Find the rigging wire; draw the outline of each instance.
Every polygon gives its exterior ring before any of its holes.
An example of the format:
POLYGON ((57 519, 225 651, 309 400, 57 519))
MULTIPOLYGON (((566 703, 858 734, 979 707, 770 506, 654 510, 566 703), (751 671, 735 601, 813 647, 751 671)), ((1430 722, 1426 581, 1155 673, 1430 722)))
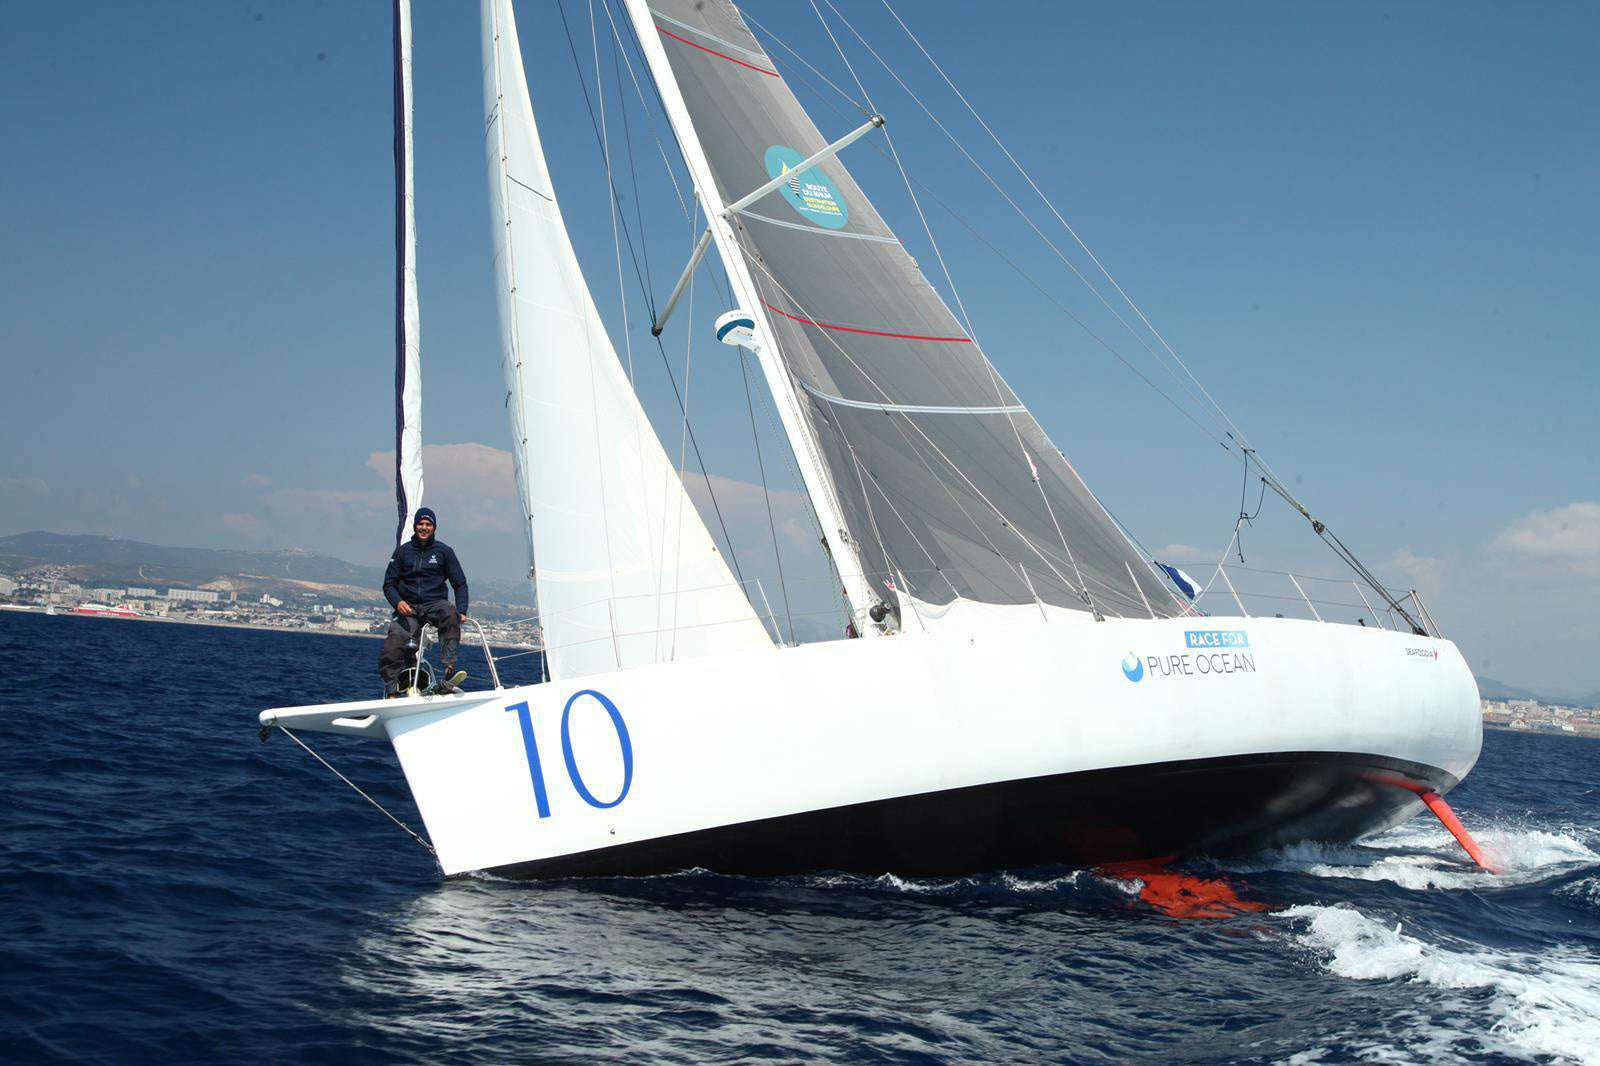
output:
POLYGON ((690 446, 693 451, 728 552, 728 556, 736 577, 743 586, 744 581, 736 555, 733 541, 727 527, 692 426, 688 419, 687 406, 661 339, 657 336, 656 341, 673 393, 684 419, 684 427, 687 433, 690 446))
MULTIPOLYGON (((558 2, 557 8, 560 15, 579 84, 597 141, 604 156, 604 139, 601 133, 600 121, 596 116, 594 106, 588 91, 587 81, 577 54, 564 9, 564 2, 558 2)), ((628 246, 635 273, 653 312, 653 303, 649 295, 649 286, 641 269, 631 234, 624 217, 621 228, 628 246)), ((617 212, 621 213, 620 197, 614 183, 610 183, 608 165, 608 188, 617 212)))
MULTIPOLYGON (((643 261, 643 275, 648 278, 652 276, 649 260, 633 150, 633 143, 621 75, 622 66, 618 35, 611 13, 609 0, 602 0, 602 5, 612 29, 612 60, 617 89, 617 106, 623 125, 623 142, 626 152, 636 222, 640 233, 640 248, 643 261)), ((648 306, 653 320, 655 313, 652 299, 648 306)))
POLYGON ((887 0, 881 1, 909 38, 1017 171, 1123 300, 1205 397, 1222 421, 1243 444, 1244 434, 1209 393, 1163 336, 1154 326, 1034 180, 945 72, 887 0))
MULTIPOLYGON (((843 583, 837 572, 837 567, 828 548, 826 537, 822 533, 821 521, 815 510, 815 504, 807 493, 801 492, 802 497, 806 502, 808 512, 811 516, 814 528, 818 533, 836 587, 843 591, 843 583)), ((694 440, 692 428, 689 428, 690 439, 694 446, 702 474, 706 479, 708 493, 717 512, 719 523, 723 529, 724 537, 729 549, 730 559, 733 558, 732 540, 729 536, 714 494, 711 490, 710 478, 707 474, 703 458, 700 458, 698 444, 694 440)), ((713 279, 723 296, 725 306, 733 307, 734 303, 731 287, 731 280, 727 277, 726 264, 722 264, 722 272, 713 275, 713 279)), ((654 74, 640 51, 640 65, 644 69, 654 95, 658 109, 662 114, 666 113, 665 103, 661 95, 660 86, 656 83, 654 74)), ((686 427, 687 425, 687 415, 683 396, 678 394, 677 384, 668 365, 668 374, 672 381, 675 394, 678 398, 680 408, 685 410, 686 427)), ((643 104, 643 95, 630 58, 628 60, 630 75, 634 81, 636 92, 643 104)), ((791 468, 798 478, 797 457, 786 451, 791 468)), ((671 166, 666 157, 664 148, 661 152, 664 164, 673 178, 675 192, 677 189, 676 177, 672 175, 671 166)), ((658 334, 655 338, 659 349, 661 349, 664 365, 667 363, 664 346, 658 334)), ((635 34, 633 38, 635 50, 641 48, 635 34)), ((782 591, 787 602, 788 595, 786 585, 782 591)), ((614 19, 613 21, 613 34, 618 33, 614 19)), ((683 198, 680 191, 679 196, 680 204, 683 204, 683 198)), ((735 569, 738 574, 737 560, 734 560, 735 569)), ((625 46, 623 56, 629 56, 625 46)), ((740 572, 741 584, 745 583, 740 572)), ((661 141, 657 137, 658 149, 661 141)), ((681 143, 678 151, 683 152, 681 143)), ((847 604, 846 615, 849 613, 847 604)))
MULTIPOLYGON (((928 562, 930 570, 941 578, 955 596, 960 598, 961 594, 942 567, 938 564, 913 527, 896 505, 893 497, 877 476, 865 468, 851 445, 851 451, 859 481, 863 472, 871 479, 879 494, 928 562)), ((876 517, 868 500, 868 510, 876 528, 876 517)), ((890 559, 890 563, 904 577, 904 572, 890 559)), ((907 580, 908 591, 916 591, 907 580)), ((862 489, 865 498, 865 486, 863 482, 862 489)), ((1009 565, 1009 560, 1001 559, 1009 565)))
MULTIPOLYGON (((588 0, 596 92, 607 181, 613 192, 610 207, 613 234, 617 290, 623 326, 628 382, 638 396, 632 346, 633 332, 628 326, 628 307, 618 235, 618 221, 626 222, 614 181, 604 84, 598 45, 598 29, 593 0, 588 0)), ((665 556, 667 543, 666 516, 663 512, 660 541, 650 546, 656 583, 654 640, 656 658, 660 659, 663 630, 661 624, 662 599, 667 583, 665 556)), ((641 486, 647 485, 644 434, 654 432, 640 406, 636 402, 632 407, 634 436, 641 486)), ((640 244, 644 261, 644 276, 649 277, 648 251, 644 239, 642 216, 638 214, 637 177, 633 164, 632 144, 624 132, 636 215, 640 224, 640 244)), ((681 495, 678 528, 673 541, 677 548, 673 579, 674 624, 672 639, 676 641, 676 613, 681 575, 681 545, 682 523, 681 495)), ((618 88, 618 105, 627 131, 626 102, 621 91, 620 65, 616 60, 617 49, 612 35, 613 66, 618 88)), ((656 313, 647 287, 647 299, 652 317, 656 313)))
MULTIPOLYGON (((604 8, 611 26, 614 43, 621 44, 621 54, 637 96, 647 117, 650 113, 633 64, 633 60, 627 49, 627 43, 632 37, 624 38, 613 15, 610 0, 605 0, 604 8)), ((689 208, 654 123, 650 122, 650 130, 682 211, 687 217, 689 208)), ((637 186, 635 185, 636 205, 637 201, 637 186)), ((641 219, 641 237, 643 232, 643 224, 641 219)), ((639 61, 643 64, 642 54, 639 61)))
MULTIPOLYGON (((1225 450, 1232 450, 1232 446, 1198 420, 1193 412, 1186 408, 1152 380, 1113 345, 1073 312, 1031 274, 995 244, 925 182, 902 169, 902 177, 908 179, 1045 298, 1063 314, 1206 436, 1225 450)), ((1097 288, 1050 240, 998 182, 939 120, 854 27, 845 20, 854 34, 955 146, 1070 270, 1188 394, 1198 402, 1194 394, 1107 301, 1097 288)), ((771 30, 745 12, 740 13, 803 63, 804 59, 771 30)), ((884 146, 873 144, 872 148, 887 160, 898 163, 884 146)), ((867 111, 830 81, 832 87, 860 110, 867 111)), ((839 113, 839 109, 829 103, 830 110, 839 113)))
MULTIPOLYGON (((680 454, 678 466, 678 480, 682 486, 686 463, 689 423, 689 404, 691 400, 693 332, 686 329, 683 409, 680 436, 680 454)), ((686 487, 677 494, 678 514, 678 527, 675 539, 676 555, 675 566, 681 569, 682 529, 682 510, 687 493, 686 487)), ((686 313, 692 322, 696 288, 695 280, 691 279, 688 289, 686 313)), ((673 602, 673 638, 672 657, 675 658, 678 611, 681 599, 675 595, 673 602)), ((692 248, 697 239, 695 228, 699 218, 698 214, 690 219, 689 236, 692 248)), ((709 490, 709 476, 704 480, 709 490)))
MULTIPOLYGON (((276 727, 368 802, 376 808, 409 835, 437 859, 437 853, 433 846, 422 836, 390 812, 338 770, 290 730, 280 724, 274 723, 276 727)), ((260 735, 264 743, 268 735, 264 726, 260 735)))
MULTIPOLYGON (((907 173, 888 129, 883 127, 885 141, 907 190, 961 316, 962 324, 970 338, 977 338, 969 314, 907 173)), ((1029 468, 1033 481, 1077 579, 1085 603, 1095 614, 1099 614, 1071 548, 1037 473, 1037 469, 1024 444, 1014 415, 1007 411, 1006 418, 1022 458, 1029 468)), ((817 7, 816 0, 811 0, 812 8, 867 103, 877 113, 875 104, 837 38, 817 7)), ((978 354, 987 371, 998 405, 1006 404, 995 367, 980 350, 978 354)), ((865 45, 865 40, 831 0, 824 0, 837 17, 865 45)), ((868 44, 868 51, 877 56, 868 44)))
MULTIPOLYGON (((957 477, 962 485, 996 517, 1027 550, 1038 557, 1064 585, 1084 596, 1087 590, 1073 583, 1060 571, 1047 553, 1018 527, 961 468, 913 419, 903 415, 891 421, 912 454, 916 456, 932 478, 945 492, 997 557, 1009 565, 1013 565, 961 503, 945 479, 935 472, 918 446, 906 433, 904 427, 908 426, 925 441, 928 447, 957 477)), ((826 339, 878 395, 891 405, 894 401, 872 375, 826 331, 821 331, 826 339)), ((746 251, 746 257, 759 269, 778 291, 809 319, 815 321, 801 302, 780 283, 763 262, 746 251)), ((844 439, 848 440, 841 426, 830 418, 829 422, 844 439)))
MULTIPOLYGON (((811 521, 811 528, 821 546, 826 570, 825 578, 839 595, 834 604, 835 608, 843 607, 838 620, 849 622, 852 614, 842 579, 838 574, 814 501, 804 487, 804 479, 792 447, 782 447, 777 450, 785 457, 788 472, 811 521)), ((774 440, 787 441, 786 436, 781 426, 770 390, 761 388, 754 391, 761 400, 761 407, 768 431, 774 440)), ((731 294, 727 302, 732 306, 731 294)), ((741 361, 745 354, 741 351, 741 361)))
MULTIPOLYGON (((689 418, 687 407, 660 336, 652 333, 679 407, 684 425, 727 548, 727 554, 737 579, 743 588, 744 581, 732 541, 689 418)), ((612 33, 614 63, 618 54, 628 69, 633 87, 646 115, 649 110, 609 0, 602 1, 612 33)), ((619 89, 619 105, 623 118, 625 134, 628 139, 630 176, 635 196, 636 217, 640 230, 640 244, 645 264, 646 276, 649 276, 648 246, 638 192, 638 184, 633 162, 631 136, 628 132, 627 109, 620 99, 620 64, 617 69, 619 89)), ((655 127, 651 123, 651 132, 680 204, 692 228, 698 211, 698 205, 691 209, 683 196, 655 127)), ((645 289, 652 322, 658 313, 648 283, 641 277, 641 287, 645 289)))
MULTIPOLYGON (((888 62, 844 16, 829 0, 829 5, 867 50, 958 151, 1068 269, 1090 292, 1096 299, 1151 356, 1198 406, 1203 407, 1193 389, 1185 382, 1132 326, 1101 292, 1099 288, 1072 262, 996 179, 933 112, 918 94, 912 90, 888 62)), ((1121 354, 1112 351, 1121 360, 1121 354)), ((1207 435, 1217 438, 1208 430, 1207 435)), ((1161 389, 1156 390, 1165 396, 1161 389)))
MULTIPOLYGON (((1003 528, 1008 530, 1054 574, 1064 588, 1070 589, 1083 598, 1085 590, 1074 584, 1060 572, 1045 549, 1023 533, 1015 524, 914 420, 903 414, 891 422, 912 456, 916 457, 935 484, 939 485, 997 558, 1009 566, 1014 566, 977 521, 956 496, 946 479, 933 469, 923 451, 904 431, 907 425, 923 440, 934 455, 957 476, 966 489, 992 513, 1003 528)), ((874 377, 827 332, 823 331, 825 338, 878 395, 891 402, 891 398, 874 377)), ((804 313, 805 306, 774 277, 764 263, 751 257, 756 266, 782 295, 804 313)), ((1138 605, 1123 592, 1097 579, 1097 584, 1130 606, 1138 605)), ((844 427, 824 412, 830 426, 853 449, 844 427)))
MULTIPOLYGON (((648 115, 652 113, 634 66, 635 56, 644 70, 656 105, 656 113, 663 117, 667 114, 665 105, 636 37, 631 31, 624 37, 611 11, 610 0, 605 0, 607 13, 614 37, 621 43, 623 57, 643 113, 648 115), (628 48, 629 42, 634 47, 631 53, 628 48)), ((691 209, 679 184, 678 179, 655 125, 652 120, 650 130, 663 164, 685 217, 690 217, 691 209)), ((723 296, 726 306, 733 306, 731 291, 726 276, 715 278, 720 284, 718 290, 723 296)), ((660 335, 656 335, 658 346, 660 335)))
POLYGON ((1253 525, 1254 520, 1260 513, 1264 500, 1264 496, 1267 486, 1265 477, 1261 478, 1261 492, 1254 514, 1245 510, 1249 482, 1250 466, 1250 456, 1254 449, 1242 448, 1243 456, 1243 482, 1241 486, 1241 495, 1240 508, 1236 522, 1236 536, 1240 564, 1245 562, 1242 543, 1242 525, 1253 525))
MULTIPOLYGON (((1023 542, 1027 544, 1030 550, 1039 555, 1045 560, 1046 564, 1056 575, 1056 576, 1061 578, 1066 586, 1071 587, 1072 583, 1064 578, 1064 577, 1056 567, 1049 559, 1049 558, 1042 553, 1039 546, 1032 543, 1032 541, 1025 537, 1022 537, 1023 542)), ((976 490, 976 487, 971 485, 970 479, 966 479, 964 475, 962 475, 963 479, 968 481, 969 487, 973 489, 981 500, 982 498, 985 503, 989 504, 990 508, 994 509, 993 503, 986 498, 981 491, 976 490)), ((996 509, 996 515, 1000 518, 1002 525, 1008 528, 1011 528, 1014 534, 1021 536, 1020 534, 1016 534, 1016 530, 1014 526, 1006 520, 1004 515, 999 513, 996 509)), ((974 520, 970 514, 965 515, 968 519, 968 520, 973 522, 974 528, 978 529, 981 535, 983 535, 987 540, 987 534, 982 532, 982 527, 974 520)), ((816 69, 805 63, 802 56, 801 58, 802 63, 819 76, 825 78, 823 79, 828 80, 822 75, 816 69)), ((939 452, 940 456, 947 464, 951 460, 941 452, 939 452)), ((858 104, 851 100, 851 105, 859 108, 858 104)), ((913 450, 915 452, 920 452, 920 449, 916 448, 913 443, 913 450)), ((778 42, 787 49, 788 47, 784 42, 780 41, 778 42)), ((992 543, 991 548, 996 551, 997 556, 1001 554, 997 549, 993 549, 992 543)), ((900 431, 903 438, 905 436, 903 428, 900 431)), ((845 95, 847 100, 849 99, 848 94, 841 93, 841 95, 845 95)), ((927 461, 925 458, 922 461, 926 467, 927 461)), ((904 176, 904 166, 900 167, 900 168, 904 176)), ((915 427, 913 422, 913 428, 916 428, 920 433, 920 427, 915 427)), ((657 87, 657 95, 659 99, 659 87, 657 87)), ((907 438, 907 444, 912 444, 912 442, 907 438)), ((831 86, 837 91, 838 86, 831 86)), ((960 474, 959 468, 956 468, 956 472, 960 474)), ((680 396, 680 405, 682 405, 682 401, 680 396)), ((938 478, 936 474, 936 480, 943 480, 938 478)), ((935 445, 935 451, 938 451, 937 447, 935 445)), ((962 508, 964 514, 966 513, 964 508, 962 508)), ((932 444, 931 439, 928 444, 932 444)), ((1097 580, 1096 584, 1101 584, 1097 580)), ((793 48, 788 50, 792 52, 793 48)), ((836 46, 837 48, 837 41, 835 41, 836 46)), ((932 473, 931 467, 929 472, 932 473)), ((946 490, 949 491, 948 485, 946 490)), ((813 4, 814 10, 815 8, 815 4, 813 4)), ((853 69, 851 74, 854 74, 853 69)), ((958 295, 958 301, 959 299, 959 293, 958 295)), ((926 437, 926 434, 922 435, 926 437)), ((829 84, 832 85, 831 81, 829 84)), ((881 485, 880 490, 881 492, 881 485)))
MULTIPOLYGON (((1129 308, 1193 385, 1226 427, 1225 435, 1245 452, 1247 463, 1253 462, 1262 473, 1264 485, 1269 486, 1312 523, 1315 532, 1400 615, 1419 633, 1426 632, 1390 594, 1386 588, 1340 539, 1319 520, 1315 519, 1287 488, 1256 450, 1249 448, 1244 434, 1138 305, 1128 294, 993 130, 895 10, 889 0, 882 0, 885 7, 901 28, 1038 197, 1129 308)), ((907 92, 995 188, 1038 233, 1038 228, 984 168, 980 166, 928 109, 915 94, 910 91, 882 58, 862 38, 863 42, 907 92)), ((1090 283, 1040 231, 1040 236, 1113 314, 1172 375, 1172 369, 1126 321, 1108 305, 1096 287, 1090 283)), ((860 40, 860 35, 829 0, 824 0, 860 40)), ((1174 374, 1175 380, 1198 402, 1193 390, 1174 374)))
MULTIPOLYGON (((832 0, 823 0, 838 18, 867 50, 907 93, 961 152, 984 176, 989 182, 1023 217, 1059 256, 1060 252, 1016 205, 1006 193, 926 106, 910 89, 883 57, 838 8, 832 0)), ((1013 434, 1018 450, 1027 465, 1032 479, 1058 538, 1077 577, 1086 603, 1098 616, 1098 611, 1088 593, 1088 588, 1055 510, 1054 506, 1040 479, 1037 466, 1022 440, 1016 417, 1008 412, 1006 417, 1013 434)), ((976 333, 972 327, 969 314, 940 248, 933 234, 909 176, 893 143, 893 138, 885 128, 885 138, 894 161, 915 207, 925 233, 939 263, 947 284, 959 310, 969 335, 975 337, 976 333)), ((991 361, 980 352, 997 398, 1000 402, 1004 403, 999 374, 991 361)), ((1150 560, 1137 550, 1137 546, 1130 539, 1129 543, 1141 561, 1141 569, 1148 572, 1153 576, 1155 572, 1150 560)), ((860 87, 861 83, 830 28, 828 32, 842 58, 860 87)), ((1130 565, 1127 572, 1143 599, 1143 590, 1130 565)), ((1102 297, 1101 301, 1115 315, 1117 314, 1102 297)), ((1180 386, 1187 388, 1182 381, 1174 376, 1180 386)), ((1069 261, 1068 266, 1078 273, 1069 261)), ((1095 291, 1094 286, 1089 285, 1090 291, 1095 291)), ((1088 284, 1079 272, 1078 276, 1088 284)), ((815 0, 811 1, 815 10, 815 0)), ((869 104, 873 102, 868 96, 869 104)), ((1047 435, 1045 443, 1049 443, 1047 435)), ((1061 257, 1066 262, 1065 257, 1061 257)))
POLYGON ((793 619, 784 572, 781 549, 772 508, 771 498, 766 477, 755 416, 753 397, 751 393, 744 349, 740 348, 738 352, 740 369, 746 397, 752 433, 752 438, 773 544, 773 549, 782 598, 788 623, 791 643, 796 643, 793 619))
MULTIPOLYGON (((1195 414, 1166 391, 1117 349, 1112 343, 1076 314, 1041 282, 992 241, 925 181, 907 172, 910 179, 926 198, 930 199, 1090 338, 1142 382, 1171 406, 1175 412, 1192 423, 1197 430, 1224 450, 1232 451, 1234 446, 1198 419, 1195 414)), ((887 161, 893 161, 887 148, 874 142, 863 142, 887 161)), ((772 31, 741 11, 748 20, 759 26, 778 44, 784 44, 772 31)), ((824 98, 822 102, 836 115, 842 114, 839 108, 824 98)), ((1093 291, 1093 286, 1079 274, 1080 278, 1093 291)), ((1019 206, 1016 210, 1027 220, 1019 206)), ((1005 192, 996 186, 1003 197, 1005 192)))
MULTIPOLYGON (((707 492, 718 521, 735 575, 742 585, 744 581, 731 537, 714 491, 711 486, 705 462, 692 427, 688 425, 689 439, 702 475, 706 478, 707 492)), ((576 51, 563 3, 558 2, 557 6, 581 91, 583 95, 597 142, 603 146, 600 129, 587 89, 587 84, 576 51)), ((662 341, 657 336, 656 343, 676 401, 685 418, 687 409, 662 341)), ((653 318, 656 313, 651 287, 645 275, 640 271, 638 260, 633 258, 636 278, 653 318)), ((621 230, 633 255, 632 236, 624 217, 621 230)), ((663 148, 662 157, 670 177, 672 173, 663 148)), ((614 202, 617 194, 613 185, 611 191, 614 202)), ((612 27, 615 34, 617 28, 613 19, 612 27)), ((677 189, 676 177, 673 177, 674 188, 677 189)), ((682 205, 683 199, 680 191, 679 200, 682 205)))
MULTIPOLYGON (((864 105, 851 96, 809 62, 797 51, 786 43, 781 37, 761 23, 745 9, 741 8, 738 13, 747 22, 753 24, 792 55, 803 66, 818 77, 864 116, 870 119, 877 113, 870 108, 870 104, 864 105)), ((815 86, 802 77, 801 81, 806 81, 815 91, 815 86)), ((768 52, 768 60, 773 59, 768 52)))
MULTIPOLYGON (((616 582, 617 569, 613 552, 606 480, 603 475, 605 451, 598 412, 599 391, 595 383, 595 358, 591 347, 586 361, 589 370, 591 407, 593 414, 596 469, 602 473, 597 486, 601 504, 601 516, 607 555, 607 576, 610 595, 608 605, 612 646, 617 668, 622 668, 621 639, 614 605, 617 599, 616 582)), ((608 186, 612 194, 610 211, 616 254, 619 290, 622 286, 621 258, 618 221, 620 205, 613 180, 608 138, 606 134, 605 107, 600 69, 593 0, 588 0, 591 36, 600 118, 599 133, 608 186)), ((631 341, 624 332, 629 355, 627 373, 630 386, 634 379, 631 355, 631 341)), ((642 472, 643 464, 643 448, 635 421, 634 433, 642 472)), ((586 329, 585 339, 592 347, 592 333, 586 329)), ((624 301, 624 323, 627 319, 624 301)), ((635 420, 639 416, 635 407, 635 420)))

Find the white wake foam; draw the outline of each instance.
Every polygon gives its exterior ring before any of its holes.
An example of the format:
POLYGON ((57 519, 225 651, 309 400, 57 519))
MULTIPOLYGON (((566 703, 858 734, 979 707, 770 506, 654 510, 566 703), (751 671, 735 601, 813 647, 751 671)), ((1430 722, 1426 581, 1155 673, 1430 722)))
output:
POLYGON ((1023 894, 1048 894, 1064 888, 1076 886, 1084 871, 1071 870, 1058 877, 1038 879, 1023 878, 1007 872, 1002 872, 992 878, 965 877, 952 879, 934 879, 903 877, 889 873, 870 878, 846 876, 832 880, 834 884, 850 883, 911 894, 946 894, 998 888, 1008 892, 1023 894))
POLYGON ((1036 880, 1019 877, 1009 873, 1000 874, 1001 880, 1007 889, 1022 893, 1047 893, 1070 887, 1075 887, 1085 871, 1073 870, 1059 877, 1036 880))
MULTIPOLYGON (((1460 1035, 1476 1038, 1488 1047, 1521 1056, 1548 1055, 1579 1062, 1600 1063, 1600 958, 1570 947, 1534 954, 1483 949, 1457 950, 1431 944, 1346 906, 1306 905, 1291 908, 1280 913, 1305 927, 1295 938, 1321 957, 1330 973, 1356 980, 1408 979, 1444 990, 1488 990, 1497 1018, 1487 1032, 1470 1031, 1463 1025, 1460 1035)), ((1483 1003, 1471 1002, 1444 1016, 1465 1022, 1482 1015, 1483 1003)), ((1436 1014, 1426 1024, 1437 1028, 1440 1018, 1436 1014)))
POLYGON ((1600 861, 1600 855, 1588 845, 1594 834, 1578 830, 1558 831, 1494 825, 1475 835, 1486 856, 1501 872, 1495 875, 1471 865, 1457 843, 1443 827, 1416 820, 1353 845, 1299 844, 1228 864, 1227 869, 1242 873, 1271 871, 1304 873, 1310 876, 1392 882, 1408 889, 1432 890, 1480 889, 1535 882, 1559 871, 1600 861))

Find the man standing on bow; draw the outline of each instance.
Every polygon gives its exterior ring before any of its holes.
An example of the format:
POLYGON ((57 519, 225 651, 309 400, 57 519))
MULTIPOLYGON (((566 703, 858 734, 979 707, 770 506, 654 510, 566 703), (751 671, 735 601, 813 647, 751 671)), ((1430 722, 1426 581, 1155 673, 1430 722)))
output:
POLYGON ((462 623, 467 617, 469 602, 467 581, 453 549, 434 538, 437 520, 433 509, 419 507, 414 518, 414 535, 396 548, 388 564, 382 592, 395 610, 379 659, 379 669, 388 699, 401 696, 402 682, 417 647, 417 638, 424 624, 432 624, 439 632, 443 678, 438 687, 439 692, 452 690, 462 623), (446 583, 454 590, 455 606, 449 602, 446 583))

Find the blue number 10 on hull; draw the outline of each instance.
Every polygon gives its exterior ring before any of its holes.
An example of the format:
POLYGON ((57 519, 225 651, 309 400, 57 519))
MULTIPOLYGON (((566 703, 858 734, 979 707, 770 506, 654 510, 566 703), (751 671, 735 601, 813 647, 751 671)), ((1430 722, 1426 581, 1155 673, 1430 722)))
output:
MULTIPOLYGON (((561 722, 561 737, 564 760, 569 777, 579 796, 591 806, 601 809, 613 808, 621 803, 630 789, 633 775, 633 756, 630 737, 621 714, 609 698, 596 690, 581 690, 570 697, 564 707, 561 722), (616 798, 607 803, 597 799, 587 787, 576 764, 570 736, 570 717, 574 703, 582 696, 592 696, 608 714, 619 741, 623 763, 623 782, 616 798)), ((522 733, 539 818, 549 818, 551 813, 528 702, 524 701, 505 707, 506 711, 517 714, 522 733)))

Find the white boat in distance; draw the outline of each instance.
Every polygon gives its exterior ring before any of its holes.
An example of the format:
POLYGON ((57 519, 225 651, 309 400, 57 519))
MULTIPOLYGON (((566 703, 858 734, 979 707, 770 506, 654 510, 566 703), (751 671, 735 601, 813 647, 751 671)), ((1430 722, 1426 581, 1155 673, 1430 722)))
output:
MULTIPOLYGON (((626 0, 625 8, 708 223, 684 277, 715 244, 738 305, 719 319, 718 336, 752 351, 766 378, 854 621, 855 638, 790 647, 774 640, 729 570, 635 397, 583 279, 542 150, 509 0, 482 0, 486 151, 504 367, 515 464, 546 648, 548 681, 526 687, 263 711, 261 724, 391 740, 444 872, 547 876, 651 873, 689 868, 762 874, 826 869, 926 874, 1236 853, 1308 840, 1347 841, 1408 819, 1467 775, 1482 746, 1477 685, 1456 647, 1379 590, 1406 624, 1395 630, 1293 619, 1206 616, 1116 525, 912 261, 837 155, 883 124, 878 116, 832 143, 818 132, 737 10, 725 0, 626 0)), ((410 36, 402 1, 397 42, 410 36)))

